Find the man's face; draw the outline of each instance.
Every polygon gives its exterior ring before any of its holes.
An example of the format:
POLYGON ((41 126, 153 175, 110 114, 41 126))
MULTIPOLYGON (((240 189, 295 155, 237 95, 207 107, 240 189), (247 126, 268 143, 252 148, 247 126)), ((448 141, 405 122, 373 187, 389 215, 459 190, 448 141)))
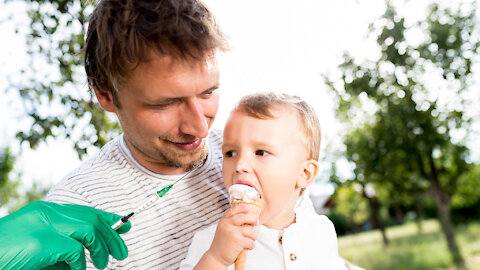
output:
POLYGON ((297 182, 303 169, 303 163, 308 159, 304 141, 304 135, 296 114, 289 110, 279 110, 274 111, 274 119, 259 119, 249 116, 245 113, 236 111, 232 112, 227 122, 224 130, 222 151, 224 156, 223 165, 223 176, 227 189, 234 184, 245 184, 253 187, 258 191, 265 202, 260 218, 260 223, 272 228, 282 229, 293 221, 294 213, 294 207, 300 192, 297 182))
POLYGON ((120 87, 117 95, 119 106, 113 109, 118 117, 128 146, 136 160, 145 167, 157 173, 171 174, 185 171, 204 160, 208 152, 206 138, 217 113, 219 98, 217 90, 219 86, 219 72, 215 61, 208 61, 196 64, 172 62, 170 58, 153 56, 151 61, 140 64, 120 87))

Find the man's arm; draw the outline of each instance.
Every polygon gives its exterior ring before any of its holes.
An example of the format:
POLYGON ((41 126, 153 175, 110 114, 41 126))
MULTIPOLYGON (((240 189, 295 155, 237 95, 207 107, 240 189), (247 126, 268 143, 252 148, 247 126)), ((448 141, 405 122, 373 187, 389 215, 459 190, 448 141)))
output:
POLYGON ((55 265, 54 269, 61 269, 68 265, 72 269, 86 269, 84 246, 89 250, 92 261, 97 268, 105 268, 110 254, 116 259, 122 260, 126 258, 128 254, 127 247, 119 235, 130 230, 131 224, 128 222, 116 231, 110 228, 121 216, 85 206, 52 203, 48 202, 38 201, 29 204, 14 213, 0 219, 0 269, 39 269, 55 265))

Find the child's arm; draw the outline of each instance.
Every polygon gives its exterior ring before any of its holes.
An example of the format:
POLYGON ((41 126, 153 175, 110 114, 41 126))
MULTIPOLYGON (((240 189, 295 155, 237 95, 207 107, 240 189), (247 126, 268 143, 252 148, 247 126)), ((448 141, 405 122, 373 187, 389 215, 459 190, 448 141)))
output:
POLYGON ((233 264, 239 253, 244 249, 253 249, 256 236, 253 226, 258 224, 258 218, 254 215, 248 213, 250 207, 247 205, 243 205, 239 204, 227 210, 219 222, 216 230, 214 238, 210 247, 201 258, 194 269, 196 270, 207 269, 211 270, 218 269, 226 269, 233 264))

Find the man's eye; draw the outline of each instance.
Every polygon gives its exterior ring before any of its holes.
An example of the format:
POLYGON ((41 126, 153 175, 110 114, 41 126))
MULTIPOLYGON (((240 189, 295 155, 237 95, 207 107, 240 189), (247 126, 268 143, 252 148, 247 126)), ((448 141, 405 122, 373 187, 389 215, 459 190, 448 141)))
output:
POLYGON ((151 108, 159 110, 166 109, 172 105, 173 105, 173 102, 169 102, 167 103, 163 103, 153 104, 149 105, 151 108))
POLYGON ((213 88, 205 91, 202 93, 202 95, 204 98, 208 98, 215 94, 218 90, 218 86, 217 88, 213 88))
POLYGON ((236 152, 234 151, 227 151, 224 153, 224 157, 232 157, 236 156, 236 152))
POLYGON ((256 150, 255 154, 261 156, 265 156, 270 154, 266 151, 264 150, 256 150))
POLYGON ((164 109, 177 104, 181 102, 181 99, 177 98, 171 98, 173 99, 168 99, 151 105, 158 109, 164 109))
POLYGON ((153 106, 158 109, 162 109, 166 108, 171 105, 170 103, 167 103, 163 104, 157 104, 153 106))

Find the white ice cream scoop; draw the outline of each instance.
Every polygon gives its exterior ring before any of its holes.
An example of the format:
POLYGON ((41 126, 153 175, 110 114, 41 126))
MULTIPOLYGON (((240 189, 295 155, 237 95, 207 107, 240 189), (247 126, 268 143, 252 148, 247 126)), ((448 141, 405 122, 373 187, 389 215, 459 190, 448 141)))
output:
POLYGON ((229 189, 230 198, 230 202, 231 204, 237 201, 245 202, 248 203, 252 203, 260 198, 260 194, 258 193, 256 189, 250 186, 241 184, 234 184, 236 185, 232 185, 229 189))

